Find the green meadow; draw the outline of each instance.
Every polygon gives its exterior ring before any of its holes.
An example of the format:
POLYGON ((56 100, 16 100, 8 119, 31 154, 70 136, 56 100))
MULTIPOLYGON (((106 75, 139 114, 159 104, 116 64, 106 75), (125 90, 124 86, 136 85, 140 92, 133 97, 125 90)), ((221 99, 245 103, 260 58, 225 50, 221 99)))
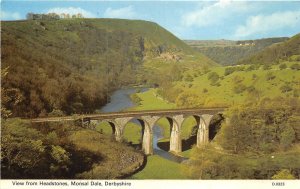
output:
POLYGON ((188 179, 188 177, 184 174, 183 173, 182 168, 183 170, 183 165, 178 163, 173 162, 165 159, 157 155, 147 156, 147 164, 145 168, 143 170, 132 176, 132 179, 188 179))
POLYGON ((262 66, 258 67, 247 65, 243 65, 223 67, 215 67, 208 70, 204 73, 198 70, 190 70, 185 73, 183 81, 176 82, 174 89, 175 88, 180 89, 182 92, 176 100, 177 106, 194 107, 205 107, 228 106, 236 104, 240 104, 248 100, 259 99, 265 97, 271 98, 280 96, 285 97, 298 97, 300 93, 300 77, 298 69, 292 69, 289 67, 298 62, 283 62, 282 64, 286 65, 285 69, 280 68, 280 64, 267 67, 262 66), (236 68, 236 70, 226 76, 225 72, 226 70, 231 68, 236 68))

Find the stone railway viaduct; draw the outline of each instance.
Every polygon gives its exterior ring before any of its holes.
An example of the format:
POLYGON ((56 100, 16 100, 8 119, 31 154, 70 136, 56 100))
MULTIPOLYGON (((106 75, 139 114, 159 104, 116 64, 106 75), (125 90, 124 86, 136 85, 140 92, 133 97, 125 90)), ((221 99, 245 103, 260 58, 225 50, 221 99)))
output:
POLYGON ((31 119, 29 120, 33 123, 55 122, 72 121, 81 121, 82 126, 92 129, 95 129, 96 124, 100 122, 108 122, 112 128, 114 134, 117 141, 122 141, 123 137, 124 130, 127 123, 133 120, 138 120, 142 127, 142 148, 145 154, 153 154, 153 127, 157 122, 160 118, 166 118, 170 125, 170 129, 171 133, 170 138, 170 151, 177 153, 182 151, 182 146, 181 131, 182 125, 185 119, 191 116, 195 118, 198 127, 197 134, 197 145, 198 147, 209 142, 209 126, 213 116, 222 113, 226 108, 210 108, 208 109, 184 109, 162 110, 141 111, 119 112, 110 113, 92 114, 72 116, 39 118, 31 119))

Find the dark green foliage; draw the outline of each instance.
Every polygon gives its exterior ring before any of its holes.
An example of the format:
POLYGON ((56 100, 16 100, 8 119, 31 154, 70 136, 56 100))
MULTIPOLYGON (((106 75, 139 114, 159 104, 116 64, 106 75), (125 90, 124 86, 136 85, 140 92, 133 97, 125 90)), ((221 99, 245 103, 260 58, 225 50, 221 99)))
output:
POLYGON ((245 70, 248 71, 252 71, 256 69, 256 66, 255 65, 251 65, 245 70))
POLYGON ((300 64, 298 63, 296 63, 290 66, 292 67, 289 67, 293 70, 300 70, 300 64))
POLYGON ((188 166, 189 167, 188 176, 193 179, 271 179, 274 175, 278 174, 282 170, 287 169, 293 171, 289 171, 289 174, 283 174, 287 177, 284 177, 288 179, 298 178, 300 173, 300 168, 299 170, 300 162, 298 157, 300 152, 294 152, 271 155, 251 156, 230 154, 222 151, 218 151, 210 145, 209 145, 199 149, 194 147, 192 155, 193 159, 188 166))
MULTIPOLYGON (((171 76, 171 80, 174 81, 178 81, 182 80, 183 74, 182 76, 183 71, 182 70, 183 68, 177 65, 173 65, 171 68, 170 72, 171 76)), ((193 80, 193 78, 192 78, 189 80, 193 80)))
POLYGON ((247 92, 251 93, 257 90, 256 89, 255 87, 251 85, 251 87, 250 85, 247 89, 247 92))
POLYGON ((271 68, 271 66, 267 64, 266 64, 262 66, 263 70, 270 70, 271 68))
POLYGON ((294 89, 293 92, 293 96, 295 97, 299 97, 300 95, 300 90, 298 89, 294 89))
POLYGON ((140 105, 141 100, 135 92, 134 94, 130 95, 131 100, 137 105, 140 105))
POLYGON ((124 144, 115 142, 108 136, 102 135, 97 132, 73 126, 73 123, 60 123, 50 124, 44 123, 40 125, 34 125, 19 119, 8 119, 1 122, 1 174, 2 178, 9 179, 67 179, 82 178, 86 179, 91 177, 84 177, 81 173, 88 172, 101 164, 103 167, 97 168, 98 172, 92 177, 98 179, 111 179, 131 172, 137 168, 144 156, 124 144), (129 162, 126 160, 120 162, 121 157, 132 157, 136 158, 129 162))
POLYGON ((4 169, 8 171, 4 174, 10 174, 21 175, 27 172, 29 176, 34 174, 37 167, 41 166, 43 162, 46 155, 46 146, 44 146, 42 141, 43 139, 41 134, 35 129, 29 127, 30 124, 22 121, 18 119, 12 119, 14 120, 2 121, 1 134, 1 144, 2 158, 1 156, 2 164, 2 169, 4 165, 4 169))
POLYGON ((275 79, 276 77, 272 72, 268 72, 266 75, 266 79, 267 81, 275 79))
POLYGON ((300 112, 299 99, 293 98, 289 99, 279 98, 273 99, 264 99, 257 103, 251 103, 240 106, 230 108, 225 114, 226 119, 216 137, 215 144, 220 145, 217 149, 214 144, 207 145, 200 149, 194 147, 192 155, 193 161, 188 165, 190 178, 205 179, 292 179, 299 178, 300 174, 300 163, 299 159, 300 153, 298 147, 300 140, 300 126, 299 128, 300 118, 299 114, 300 112))
POLYGON ((292 117, 300 112, 299 106, 299 100, 295 99, 288 99, 278 98, 273 100, 267 99, 263 100, 258 104, 254 104, 230 110, 228 114, 230 121, 222 127, 222 137, 220 137, 221 144, 227 149, 229 149, 237 153, 241 153, 249 151, 259 153, 270 153, 281 147, 287 148, 295 141, 296 133, 293 126, 290 126, 290 117, 292 117))
POLYGON ((235 71, 235 67, 227 67, 225 70, 224 74, 225 76, 229 75, 235 71))
POLYGON ((293 128, 289 125, 285 125, 284 132, 283 130, 281 134, 280 135, 280 145, 285 149, 291 146, 292 144, 295 140, 295 132, 293 128))
POLYGON ((245 67, 243 66, 236 66, 234 67, 229 67, 225 68, 224 76, 230 75, 231 74, 236 71, 244 71, 245 69, 245 67))
POLYGON ((190 82, 194 81, 193 80, 193 77, 189 74, 187 74, 185 78, 185 81, 190 82))
POLYGON ((286 69, 287 67, 287 65, 283 63, 279 65, 280 70, 286 69))
POLYGON ((211 85, 215 85, 219 80, 219 76, 216 72, 212 72, 208 74, 208 78, 211 82, 211 85))
POLYGON ((291 174, 290 170, 286 169, 283 169, 279 171, 273 176, 272 175, 272 179, 277 180, 283 180, 292 179, 296 179, 294 175, 291 174))
POLYGON ((282 93, 286 93, 293 90, 292 86, 291 88, 290 85, 284 84, 286 85, 281 86, 280 89, 282 92, 282 93))

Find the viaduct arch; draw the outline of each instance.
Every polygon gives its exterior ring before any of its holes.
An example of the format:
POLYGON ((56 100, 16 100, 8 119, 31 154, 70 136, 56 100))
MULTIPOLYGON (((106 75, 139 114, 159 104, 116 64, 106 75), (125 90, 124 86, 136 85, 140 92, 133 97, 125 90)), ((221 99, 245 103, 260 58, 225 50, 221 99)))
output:
POLYGON ((156 123, 160 119, 164 117, 169 121, 171 127, 170 144, 170 151, 175 153, 182 152, 182 144, 181 133, 182 127, 184 120, 191 116, 195 118, 197 125, 197 140, 196 144, 198 148, 199 147, 208 143, 209 141, 209 125, 214 115, 222 113, 226 108, 211 108, 209 109, 185 109, 163 110, 142 111, 136 112, 133 111, 129 112, 103 113, 101 114, 93 114, 74 116, 57 117, 39 118, 31 119, 31 122, 36 123, 48 122, 69 121, 81 121, 82 127, 91 129, 95 129, 95 125, 100 122, 106 121, 110 124, 113 130, 116 141, 122 141, 125 127, 127 123, 136 118, 140 123, 142 127, 142 148, 145 154, 153 154, 153 128, 156 123))

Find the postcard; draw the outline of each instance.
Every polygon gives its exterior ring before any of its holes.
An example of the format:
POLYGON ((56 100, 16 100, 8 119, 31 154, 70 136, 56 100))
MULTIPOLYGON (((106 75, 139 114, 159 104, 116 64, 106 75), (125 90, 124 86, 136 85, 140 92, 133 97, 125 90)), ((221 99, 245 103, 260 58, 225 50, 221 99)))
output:
POLYGON ((2 0, 1 6, 1 188, 145 188, 242 188, 296 188, 300 181, 300 1, 233 1, 229 0, 209 1, 49 1, 2 0))

